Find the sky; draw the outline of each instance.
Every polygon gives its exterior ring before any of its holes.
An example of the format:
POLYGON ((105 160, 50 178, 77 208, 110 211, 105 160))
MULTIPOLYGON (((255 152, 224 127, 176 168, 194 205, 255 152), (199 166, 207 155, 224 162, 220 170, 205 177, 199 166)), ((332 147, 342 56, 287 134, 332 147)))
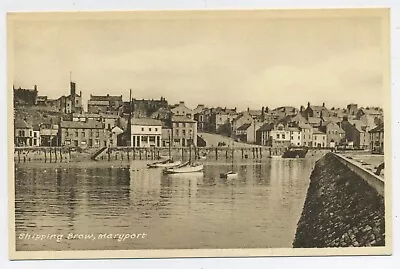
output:
POLYGON ((128 101, 130 88, 135 99, 156 99, 164 96, 172 104, 183 100, 191 108, 200 105, 259 109, 263 106, 274 107, 285 105, 303 106, 310 102, 318 106, 324 102, 330 107, 343 107, 352 102, 365 106, 382 106, 384 60, 383 55, 381 18, 371 16, 316 16, 294 17, 270 15, 259 11, 255 13, 249 12, 215 13, 170 13, 166 12, 126 13, 104 19, 99 15, 89 16, 34 16, 27 19, 16 19, 10 27, 13 34, 13 82, 16 87, 31 88, 36 84, 40 94, 53 98, 68 94, 70 77, 77 83, 77 88, 83 92, 84 101, 89 99, 89 94, 102 95, 122 95, 128 101))

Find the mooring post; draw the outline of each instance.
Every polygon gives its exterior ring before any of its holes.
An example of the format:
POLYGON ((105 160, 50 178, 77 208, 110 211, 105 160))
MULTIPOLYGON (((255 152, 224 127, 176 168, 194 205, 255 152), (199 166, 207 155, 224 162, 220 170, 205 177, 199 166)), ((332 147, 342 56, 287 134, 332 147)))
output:
POLYGON ((218 148, 215 148, 216 161, 217 159, 218 161, 218 148))
POLYGON ((107 149, 108 157, 108 161, 112 160, 111 159, 111 155, 110 148, 107 149))
POLYGON ((253 160, 255 157, 255 149, 253 147, 252 150, 253 160))
POLYGON ((142 151, 143 150, 139 149, 139 159, 142 160, 142 151))
POLYGON ((262 158, 262 147, 259 148, 260 154, 260 158, 262 158))
POLYGON ((57 162, 57 153, 56 148, 54 148, 55 162, 57 162))

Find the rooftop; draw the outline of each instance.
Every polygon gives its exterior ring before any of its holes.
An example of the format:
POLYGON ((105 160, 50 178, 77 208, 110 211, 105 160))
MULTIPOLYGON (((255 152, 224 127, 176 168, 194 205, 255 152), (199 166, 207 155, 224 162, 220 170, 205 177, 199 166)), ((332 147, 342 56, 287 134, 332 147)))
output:
POLYGON ((161 126, 162 124, 163 123, 159 120, 150 118, 132 118, 131 121, 131 125, 149 126, 161 126))
POLYGON ((250 123, 246 123, 244 124, 237 128, 239 129, 236 130, 242 131, 246 130, 252 125, 250 123))
POLYGON ((103 124, 102 123, 95 120, 88 120, 87 122, 73 121, 61 121, 60 124, 60 128, 83 129, 101 129, 103 128, 103 124))
POLYGON ((172 122, 182 122, 195 123, 196 121, 189 118, 185 116, 173 115, 172 118, 172 122))

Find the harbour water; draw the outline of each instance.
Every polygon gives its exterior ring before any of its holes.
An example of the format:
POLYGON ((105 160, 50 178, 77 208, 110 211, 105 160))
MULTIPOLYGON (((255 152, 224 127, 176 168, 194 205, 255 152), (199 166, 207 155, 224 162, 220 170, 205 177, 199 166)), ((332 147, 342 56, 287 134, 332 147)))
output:
POLYGON ((220 174, 232 169, 232 164, 228 161, 204 161, 204 173, 181 175, 164 175, 160 169, 146 169, 146 161, 118 162, 42 163, 15 164, 15 207, 16 251, 83 250, 173 249, 202 248, 272 248, 291 247, 308 188, 310 175, 316 159, 308 159, 284 159, 240 160, 234 164, 234 170, 239 172, 238 178, 230 180, 220 178, 220 174))

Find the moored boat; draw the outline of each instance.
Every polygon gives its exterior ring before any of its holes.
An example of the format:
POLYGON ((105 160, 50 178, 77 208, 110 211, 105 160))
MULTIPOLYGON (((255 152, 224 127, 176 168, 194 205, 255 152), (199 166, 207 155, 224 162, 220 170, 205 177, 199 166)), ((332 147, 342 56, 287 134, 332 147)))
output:
POLYGON ((199 165, 193 164, 195 165, 188 165, 181 167, 170 168, 165 171, 167 174, 184 173, 195 173, 203 171, 204 166, 201 164, 197 164, 199 165))
POLYGON ((284 153, 282 156, 282 158, 305 158, 306 154, 307 154, 308 150, 307 148, 288 148, 284 153))
POLYGON ((221 178, 232 179, 238 177, 238 173, 237 172, 229 171, 226 173, 220 174, 221 178))
POLYGON ((169 160, 165 162, 161 162, 150 164, 148 164, 148 167, 151 168, 171 168, 176 167, 182 164, 182 162, 181 161, 177 161, 169 160))

